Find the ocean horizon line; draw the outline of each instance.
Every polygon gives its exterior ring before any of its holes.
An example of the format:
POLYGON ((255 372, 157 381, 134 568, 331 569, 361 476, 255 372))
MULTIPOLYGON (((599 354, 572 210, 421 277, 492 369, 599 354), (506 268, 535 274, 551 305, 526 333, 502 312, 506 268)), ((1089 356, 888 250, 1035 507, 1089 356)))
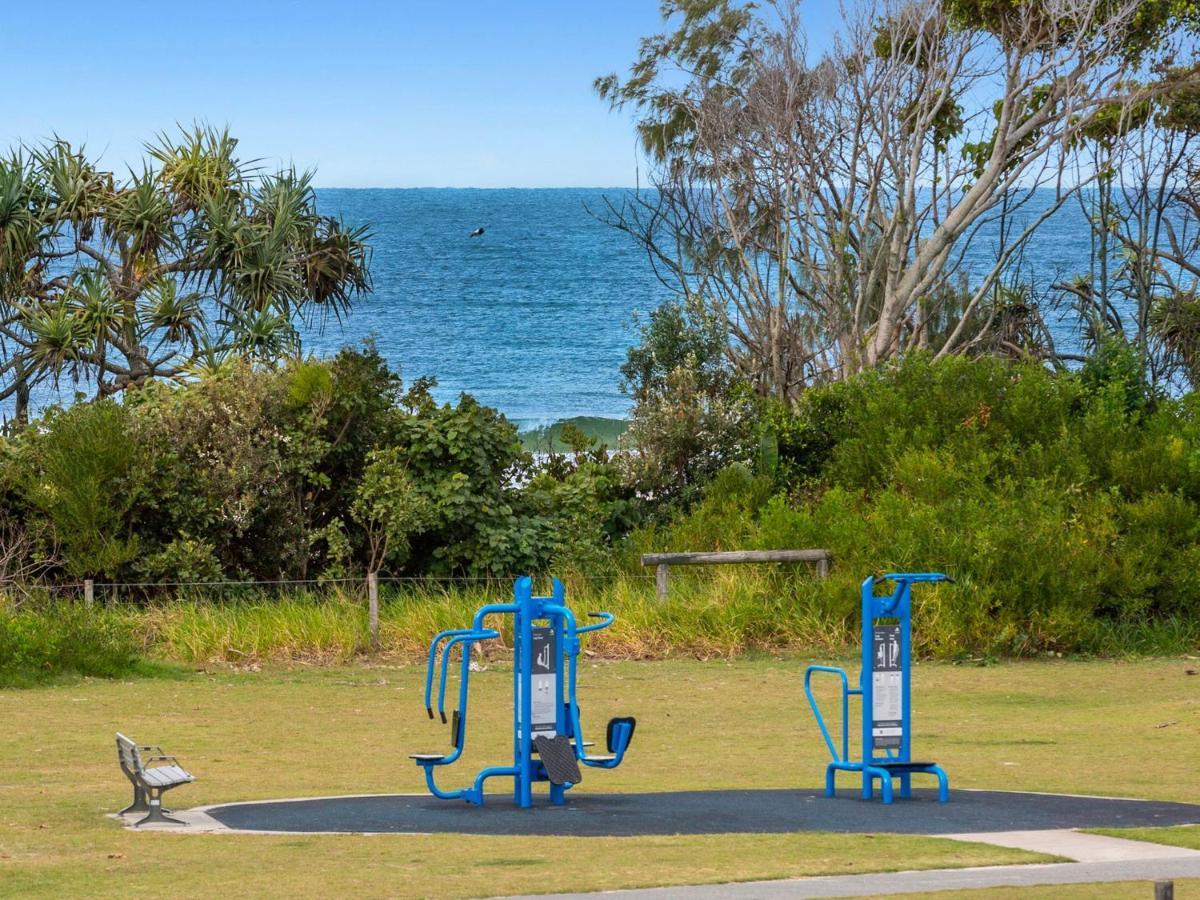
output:
POLYGON ((375 190, 414 191, 597 191, 618 190, 625 191, 652 190, 652 186, 576 186, 570 185, 548 186, 464 186, 442 185, 412 186, 360 186, 314 185, 314 190, 370 191, 375 190))

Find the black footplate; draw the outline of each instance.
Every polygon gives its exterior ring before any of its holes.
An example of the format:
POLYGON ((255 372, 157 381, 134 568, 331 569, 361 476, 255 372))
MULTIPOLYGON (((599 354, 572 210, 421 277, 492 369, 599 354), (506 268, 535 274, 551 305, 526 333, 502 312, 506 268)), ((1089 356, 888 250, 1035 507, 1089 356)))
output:
POLYGON ((569 738, 561 735, 556 737, 538 736, 534 737, 534 743, 551 783, 558 785, 566 783, 577 784, 581 782, 582 778, 577 759, 569 738))

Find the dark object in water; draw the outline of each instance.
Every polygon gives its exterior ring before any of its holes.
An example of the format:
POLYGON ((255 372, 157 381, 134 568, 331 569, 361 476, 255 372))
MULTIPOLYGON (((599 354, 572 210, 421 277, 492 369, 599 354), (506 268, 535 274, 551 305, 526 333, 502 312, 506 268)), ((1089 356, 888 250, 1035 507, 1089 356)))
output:
POLYGON ((485 232, 484 228, 479 227, 470 233, 469 237, 477 237, 482 236, 485 232))

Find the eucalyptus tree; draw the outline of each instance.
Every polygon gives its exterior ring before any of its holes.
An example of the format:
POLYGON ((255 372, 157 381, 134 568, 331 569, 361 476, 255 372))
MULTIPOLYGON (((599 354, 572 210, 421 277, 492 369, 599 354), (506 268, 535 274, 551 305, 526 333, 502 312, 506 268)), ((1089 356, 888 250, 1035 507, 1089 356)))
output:
POLYGON ((1144 102, 1157 88, 1132 76, 1171 56, 1189 33, 1178 25, 1196 14, 1190 3, 1162 0, 864 0, 845 7, 841 25, 826 50, 810 48, 798 0, 778 0, 759 8, 732 0, 669 0, 662 7, 671 29, 644 40, 629 76, 598 78, 597 89, 615 108, 633 108, 655 189, 612 209, 615 224, 635 235, 673 286, 727 319, 733 365, 764 392, 791 399, 808 384, 847 376, 916 346, 944 355, 1006 345, 1021 352, 1006 335, 1016 319, 1000 283, 1024 245, 1078 185, 1063 178, 1078 138, 1099 117, 1144 102), (986 226, 1002 216, 1024 220, 995 251, 994 264, 963 284, 964 255, 986 226))
POLYGON ((15 150, 0 160, 0 400, 10 400, 20 421, 26 416, 32 388, 65 379, 105 397, 156 379, 181 379, 216 366, 231 353, 270 358, 289 352, 297 342, 296 322, 345 313, 355 299, 369 288, 367 232, 318 213, 310 174, 288 168, 271 173, 237 157, 237 141, 227 132, 200 126, 161 136, 147 146, 143 164, 121 176, 105 170, 82 149, 57 139, 40 146, 15 150))
POLYGON ((1093 261, 1087 272, 1055 285, 1082 314, 1085 338, 1095 345, 1108 340, 1128 341, 1140 357, 1147 379, 1158 388, 1179 389, 1200 385, 1200 82, 1200 60, 1173 65, 1157 73, 1157 93, 1141 105, 1100 119, 1086 132, 1084 144, 1100 173, 1097 190, 1082 200, 1093 228, 1093 261))

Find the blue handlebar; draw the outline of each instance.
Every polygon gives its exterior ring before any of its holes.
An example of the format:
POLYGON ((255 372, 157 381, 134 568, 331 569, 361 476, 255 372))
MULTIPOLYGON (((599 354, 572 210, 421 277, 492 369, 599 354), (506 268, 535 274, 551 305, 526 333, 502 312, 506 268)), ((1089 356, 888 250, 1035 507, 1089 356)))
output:
POLYGON ((432 639, 428 655, 424 699, 429 718, 434 718, 432 706, 432 686, 436 663, 438 646, 441 641, 448 638, 469 634, 475 629, 465 628, 467 629, 453 629, 440 632, 432 639))
POLYGON ((446 721, 444 706, 449 660, 453 647, 460 643, 464 644, 463 655, 464 661, 462 679, 461 692, 465 697, 466 689, 466 682, 469 670, 469 645, 477 641, 491 639, 499 636, 499 631, 489 629, 480 631, 471 630, 453 637, 446 643, 443 652, 438 701, 438 711, 442 721, 446 721))
POLYGON ((907 582, 911 583, 924 582, 939 582, 943 581, 954 583, 954 579, 943 573, 888 573, 881 576, 881 578, 895 582, 907 582))
POLYGON ((845 762, 848 758, 848 714, 849 696, 862 694, 862 689, 850 689, 848 675, 843 668, 821 665, 810 665, 805 669, 804 690, 823 738, 835 763, 845 762), (840 677, 842 689, 842 750, 840 758, 811 689, 811 676, 817 672, 834 674, 840 677))
POLYGON ((608 612, 603 611, 588 613, 589 617, 602 618, 602 622, 575 628, 575 634, 580 634, 597 631, 605 628, 612 624, 616 617, 608 612))

